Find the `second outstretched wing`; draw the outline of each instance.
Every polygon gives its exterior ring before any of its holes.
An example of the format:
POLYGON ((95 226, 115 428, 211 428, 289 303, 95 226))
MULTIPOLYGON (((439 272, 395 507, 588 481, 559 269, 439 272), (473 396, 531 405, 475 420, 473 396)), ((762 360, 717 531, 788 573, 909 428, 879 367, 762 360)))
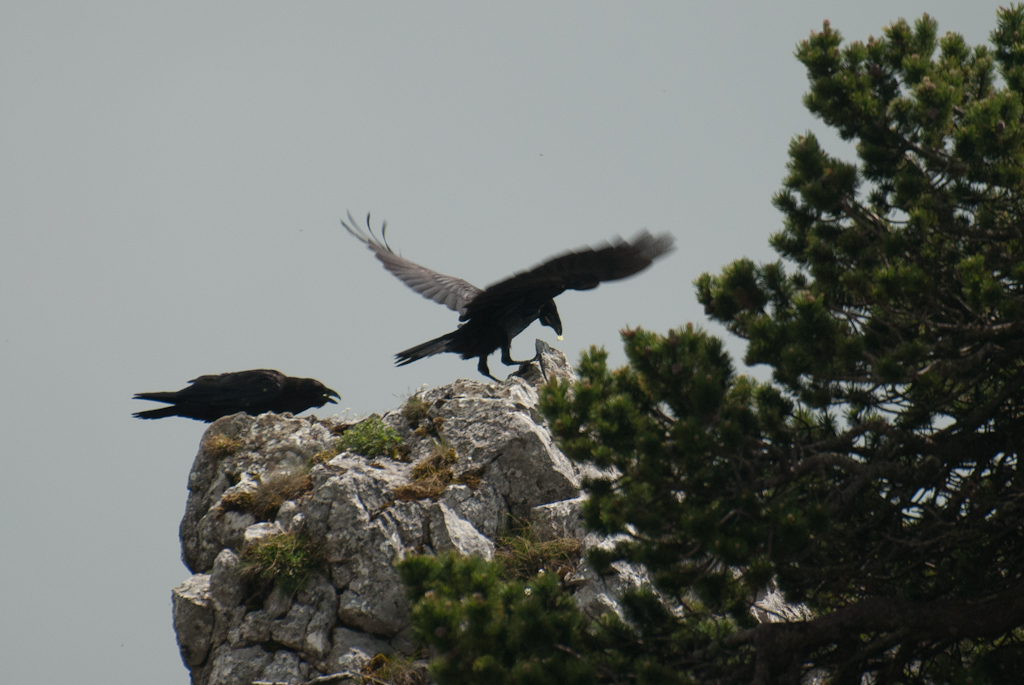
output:
POLYGON ((521 302, 542 303, 555 297, 566 290, 585 290, 594 288, 602 282, 617 280, 633 275, 646 268, 657 258, 672 250, 674 246, 674 238, 668 234, 654 236, 643 230, 629 242, 616 237, 611 244, 595 247, 588 247, 558 255, 531 269, 516 274, 485 289, 468 304, 461 318, 463 320, 512 307, 521 302))
POLYGON ((442 274, 412 262, 394 253, 386 242, 386 221, 382 226, 381 237, 379 241, 370 228, 370 216, 367 215, 367 233, 358 227, 352 216, 348 214, 349 223, 342 221, 342 225, 355 237, 365 244, 372 251, 385 268, 409 287, 425 297, 464 315, 468 304, 483 291, 462 279, 442 274))

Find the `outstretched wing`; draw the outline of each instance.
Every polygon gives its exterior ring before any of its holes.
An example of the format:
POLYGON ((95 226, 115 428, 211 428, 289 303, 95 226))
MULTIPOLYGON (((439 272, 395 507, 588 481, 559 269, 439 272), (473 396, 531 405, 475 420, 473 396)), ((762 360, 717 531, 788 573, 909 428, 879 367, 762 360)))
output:
POLYGON ((370 226, 370 216, 366 215, 368 233, 359 228, 349 212, 349 223, 341 222, 344 227, 371 250, 386 269, 409 287, 423 296, 464 315, 468 303, 481 293, 480 289, 461 279, 445 275, 414 263, 395 254, 386 243, 386 222, 382 225, 381 241, 374 235, 370 226))
POLYGON ((558 255, 529 270, 520 272, 505 280, 490 286, 470 302, 461 318, 465 320, 484 313, 498 311, 525 302, 540 304, 568 290, 584 290, 594 288, 602 282, 617 280, 633 275, 646 268, 656 259, 674 249, 674 238, 668 234, 654 236, 643 230, 629 242, 617 237, 611 243, 596 247, 588 247, 558 255))

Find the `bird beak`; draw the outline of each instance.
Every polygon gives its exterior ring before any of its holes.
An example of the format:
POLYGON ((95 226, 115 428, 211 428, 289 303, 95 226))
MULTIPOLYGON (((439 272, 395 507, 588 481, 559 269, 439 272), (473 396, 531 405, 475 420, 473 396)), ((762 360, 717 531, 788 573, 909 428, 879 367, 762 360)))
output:
POLYGON ((328 398, 326 401, 333 404, 337 404, 334 399, 329 398, 337 398, 339 401, 342 397, 336 392, 330 389, 326 394, 328 398))

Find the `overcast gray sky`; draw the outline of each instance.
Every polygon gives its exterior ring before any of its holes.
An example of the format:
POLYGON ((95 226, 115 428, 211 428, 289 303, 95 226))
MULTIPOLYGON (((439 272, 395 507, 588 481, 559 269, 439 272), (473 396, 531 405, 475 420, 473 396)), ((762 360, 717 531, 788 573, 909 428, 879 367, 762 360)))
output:
MULTIPOLYGON (((5 0, 0 6, 0 499, 0 681, 14 683, 186 684, 171 625, 170 590, 189 575, 179 560, 177 529, 185 504, 187 475, 205 425, 180 418, 143 423, 129 414, 155 405, 130 399, 134 392, 178 389, 196 375, 263 367, 319 379, 343 395, 341 407, 359 415, 390 409, 421 385, 477 377, 474 363, 446 354, 394 369, 393 353, 455 329, 456 315, 406 289, 338 226, 346 211, 388 220, 390 244, 409 259, 483 287, 558 252, 646 229, 674 234, 679 249, 637 278, 558 298, 570 360, 591 343, 606 346, 615 364, 624 362, 617 331, 628 323, 660 331, 703 318, 690 282, 736 258, 772 259, 766 238, 782 225, 769 201, 785 174, 786 146, 794 134, 825 129, 801 108, 807 77, 793 55, 795 44, 828 17, 847 39, 865 39, 901 15, 912 20, 926 11, 973 43, 987 42, 999 1, 646 3, 65 2, 5 0)), ((513 356, 532 357, 535 336, 556 343, 550 330, 534 325, 515 341, 513 356)), ((825 133, 833 153, 849 148, 825 133)), ((508 372, 494 356, 492 372, 508 372)))

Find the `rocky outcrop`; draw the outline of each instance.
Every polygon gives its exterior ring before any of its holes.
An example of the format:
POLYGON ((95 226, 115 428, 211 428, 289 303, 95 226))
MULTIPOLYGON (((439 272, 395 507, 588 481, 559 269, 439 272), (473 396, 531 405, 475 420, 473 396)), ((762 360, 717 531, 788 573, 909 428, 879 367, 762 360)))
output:
MULTIPOLYGON (((573 375, 563 355, 538 341, 538 359, 500 385, 461 380, 419 394, 423 415, 408 416, 397 410, 380 417, 405 440, 402 458, 369 458, 349 452, 335 453, 335 442, 354 422, 272 415, 224 417, 211 425, 204 436, 189 477, 189 497, 180 529, 183 561, 194 574, 173 591, 174 624, 183 659, 195 685, 229 685, 254 683, 347 682, 374 654, 412 651, 408 627, 409 602, 394 564, 408 555, 452 551, 492 558, 496 538, 513 521, 530 522, 538 539, 575 538, 587 546, 603 542, 586 534, 580 522, 580 470, 559 451, 537 411, 537 385, 544 377, 573 375), (315 574, 291 593, 277 589, 255 595, 240 571, 240 559, 252 546, 285 533, 310 540, 323 557, 325 573, 315 574), (291 479, 303 487, 271 508, 254 504, 266 484, 291 479), (445 457, 445 480, 432 490, 409 490, 422 474, 416 466, 445 457)), ((627 586, 648 582, 644 572, 621 563, 613 575, 601 577, 583 563, 567 572, 566 582, 589 615, 619 610, 615 597, 627 586)))
MULTIPOLYGON (((574 377, 564 355, 537 340, 538 358, 498 385, 462 379, 417 395, 418 412, 395 410, 379 418, 400 435, 405 444, 399 456, 370 458, 336 448, 339 437, 359 422, 265 414, 255 418, 241 414, 221 418, 206 430, 189 476, 189 496, 180 529, 182 559, 193 575, 172 591, 173 622, 183 660, 195 685, 348 685, 363 682, 359 672, 376 654, 412 653, 408 619, 410 606, 394 564, 410 554, 454 552, 490 558, 496 554, 496 540, 512 523, 528 525, 536 541, 578 541, 582 550, 615 543, 583 529, 581 478, 601 476, 598 470, 573 464, 559 451, 537 410, 537 386, 548 377, 574 377), (283 538, 302 539, 319 554, 318 569, 293 588, 267 587, 247 575, 242 558, 260 545, 283 538), (442 477, 423 486, 424 465, 442 464, 442 477)), ((603 576, 582 562, 556 570, 582 611, 590 617, 623 612, 618 600, 628 588, 651 584, 644 568, 619 561, 603 576)), ((761 621, 801 621, 811 617, 805 606, 789 605, 772 585, 759 597, 752 612, 761 621)), ((823 674, 812 673, 804 681, 809 685, 823 682, 823 674)))

